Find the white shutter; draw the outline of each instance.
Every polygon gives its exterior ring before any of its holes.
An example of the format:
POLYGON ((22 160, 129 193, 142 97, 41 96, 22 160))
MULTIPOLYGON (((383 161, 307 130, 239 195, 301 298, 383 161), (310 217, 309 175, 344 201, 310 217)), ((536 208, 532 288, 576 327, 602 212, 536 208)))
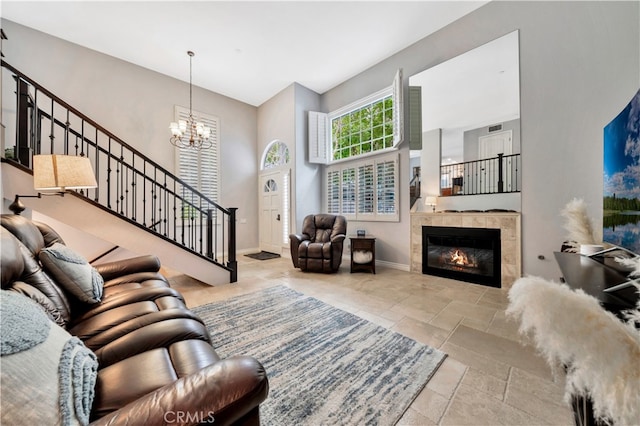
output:
MULTIPOLYGON (((212 201, 218 202, 219 186, 219 160, 218 156, 219 134, 219 119, 214 116, 194 111, 193 110, 194 120, 201 122, 211 130, 210 140, 212 141, 212 147, 208 149, 197 150, 188 148, 176 149, 178 175, 183 181, 200 192, 212 201)), ((175 120, 187 120, 189 116, 189 110, 183 107, 175 106, 175 120)))
POLYGON ((342 170, 342 178, 341 182, 342 192, 342 214, 346 216, 351 215, 355 215, 356 211, 356 168, 346 168, 342 170))
POLYGON ((282 225, 282 242, 284 245, 289 244, 289 235, 290 231, 289 227, 290 207, 290 186, 289 182, 290 176, 291 169, 284 171, 282 175, 283 179, 282 204, 283 204, 282 225))
POLYGON ((340 169, 335 169, 333 170, 328 170, 327 175, 327 212, 331 214, 341 214, 340 207, 340 169))
POLYGON ((376 215, 398 215, 397 204, 397 194, 398 190, 397 179, 397 160, 387 160, 376 162, 376 176, 377 198, 377 204, 376 215))
POLYGON ((308 138, 309 162, 312 163, 327 164, 329 156, 329 121, 328 114, 319 112, 309 111, 308 114, 308 138))
POLYGON ((411 150, 422 150, 422 86, 409 86, 408 99, 409 97, 409 123, 408 138, 411 150))
POLYGON ((374 168, 372 163, 364 164, 358 167, 358 214, 374 214, 374 168))
POLYGON ((402 69, 398 69, 393 82, 393 107, 394 131, 393 146, 395 147, 403 142, 404 134, 404 118, 403 95, 403 84, 402 69))

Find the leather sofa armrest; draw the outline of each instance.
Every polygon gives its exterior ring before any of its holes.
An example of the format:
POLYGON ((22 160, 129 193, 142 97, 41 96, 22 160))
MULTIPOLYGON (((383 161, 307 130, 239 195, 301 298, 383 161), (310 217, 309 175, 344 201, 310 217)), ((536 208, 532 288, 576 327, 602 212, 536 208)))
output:
POLYGON ((339 243, 344 241, 346 237, 346 235, 344 234, 337 234, 331 238, 331 242, 334 243, 339 243))
POLYGON ((290 234, 289 237, 291 242, 295 242, 294 241, 298 244, 299 244, 303 241, 308 240, 310 239, 308 235, 306 234, 290 234))
POLYGON ((232 357, 220 361, 195 373, 181 378, 171 384, 161 388, 130 403, 120 409, 94 421, 90 425, 189 424, 211 423, 217 425, 229 425, 234 423, 253 412, 268 395, 268 380, 263 366, 252 357, 232 357))
POLYGON ((299 246, 302 241, 310 239, 307 234, 289 234, 290 242, 290 251, 292 260, 294 267, 299 268, 299 246))
POLYGON ((158 272, 161 266, 160 261, 157 256, 151 255, 146 255, 128 259, 115 261, 101 264, 93 265, 106 281, 125 275, 138 272, 158 272))

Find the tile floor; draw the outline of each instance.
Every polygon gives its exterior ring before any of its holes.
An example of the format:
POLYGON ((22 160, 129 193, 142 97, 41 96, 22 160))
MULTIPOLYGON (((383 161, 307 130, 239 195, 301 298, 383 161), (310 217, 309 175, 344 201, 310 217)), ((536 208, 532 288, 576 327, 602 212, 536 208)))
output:
POLYGON ((443 350, 449 355, 397 425, 574 425, 570 407, 563 402, 564 378, 554 378, 546 364, 517 332, 517 324, 504 315, 508 304, 507 293, 503 290, 376 266, 377 274, 349 273, 348 262, 344 262, 339 272, 331 275, 304 273, 294 268, 288 258, 259 261, 240 255, 238 283, 211 287, 173 271, 165 271, 174 287, 184 294, 187 304, 191 307, 276 285, 284 285, 421 342, 443 350))

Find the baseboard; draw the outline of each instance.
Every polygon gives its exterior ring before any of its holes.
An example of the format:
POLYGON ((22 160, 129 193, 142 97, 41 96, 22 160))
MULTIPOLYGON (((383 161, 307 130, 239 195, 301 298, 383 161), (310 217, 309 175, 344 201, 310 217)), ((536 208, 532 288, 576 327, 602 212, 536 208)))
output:
POLYGON ((260 252, 260 249, 258 248, 250 248, 246 249, 239 249, 236 251, 237 255, 242 255, 260 252))
MULTIPOLYGON (((375 259, 376 266, 382 266, 393 269, 403 271, 410 272, 410 265, 402 264, 375 259)), ((344 266, 345 262, 348 266, 351 261, 350 255, 343 255, 342 260, 344 266)))
POLYGON ((376 266, 382 266, 390 268, 407 272, 410 272, 410 265, 395 263, 396 262, 391 262, 379 260, 376 259, 376 266))

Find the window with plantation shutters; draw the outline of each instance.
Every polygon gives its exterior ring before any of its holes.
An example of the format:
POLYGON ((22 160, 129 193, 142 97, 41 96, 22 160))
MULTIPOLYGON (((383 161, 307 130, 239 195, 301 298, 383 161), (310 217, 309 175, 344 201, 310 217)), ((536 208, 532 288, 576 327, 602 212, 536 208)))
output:
POLYGON ((399 153, 391 153, 354 162, 342 163, 327 167, 327 213, 340 214, 351 220, 372 221, 399 221, 398 198, 398 157, 399 153))
POLYGON ((356 213, 356 172, 355 168, 346 168, 342 170, 341 188, 342 196, 342 212, 346 215, 351 215, 356 213))
MULTIPOLYGON (((219 118, 199 112, 193 111, 194 118, 211 129, 210 139, 212 142, 212 148, 199 150, 186 148, 180 149, 177 148, 177 174, 184 182, 198 191, 214 202, 218 202, 219 190, 219 168, 218 164, 219 138, 219 118)), ((176 106, 175 111, 175 120, 186 120, 189 115, 189 110, 182 107, 176 106)), ((190 203, 187 194, 188 191, 183 191, 183 194, 178 194, 185 197, 186 204, 190 203)), ((188 212, 189 209, 187 205, 184 212, 188 212)))
POLYGON ((374 214, 374 181, 373 164, 366 164, 358 167, 358 214, 374 214))
POLYGON ((328 213, 335 214, 341 214, 340 192, 341 172, 340 170, 332 170, 328 171, 327 178, 327 209, 328 213))
POLYGON ((397 202, 396 201, 397 187, 398 187, 396 178, 397 172, 396 161, 392 160, 385 161, 376 162, 376 177, 377 209, 376 213, 379 215, 396 215, 397 202))

